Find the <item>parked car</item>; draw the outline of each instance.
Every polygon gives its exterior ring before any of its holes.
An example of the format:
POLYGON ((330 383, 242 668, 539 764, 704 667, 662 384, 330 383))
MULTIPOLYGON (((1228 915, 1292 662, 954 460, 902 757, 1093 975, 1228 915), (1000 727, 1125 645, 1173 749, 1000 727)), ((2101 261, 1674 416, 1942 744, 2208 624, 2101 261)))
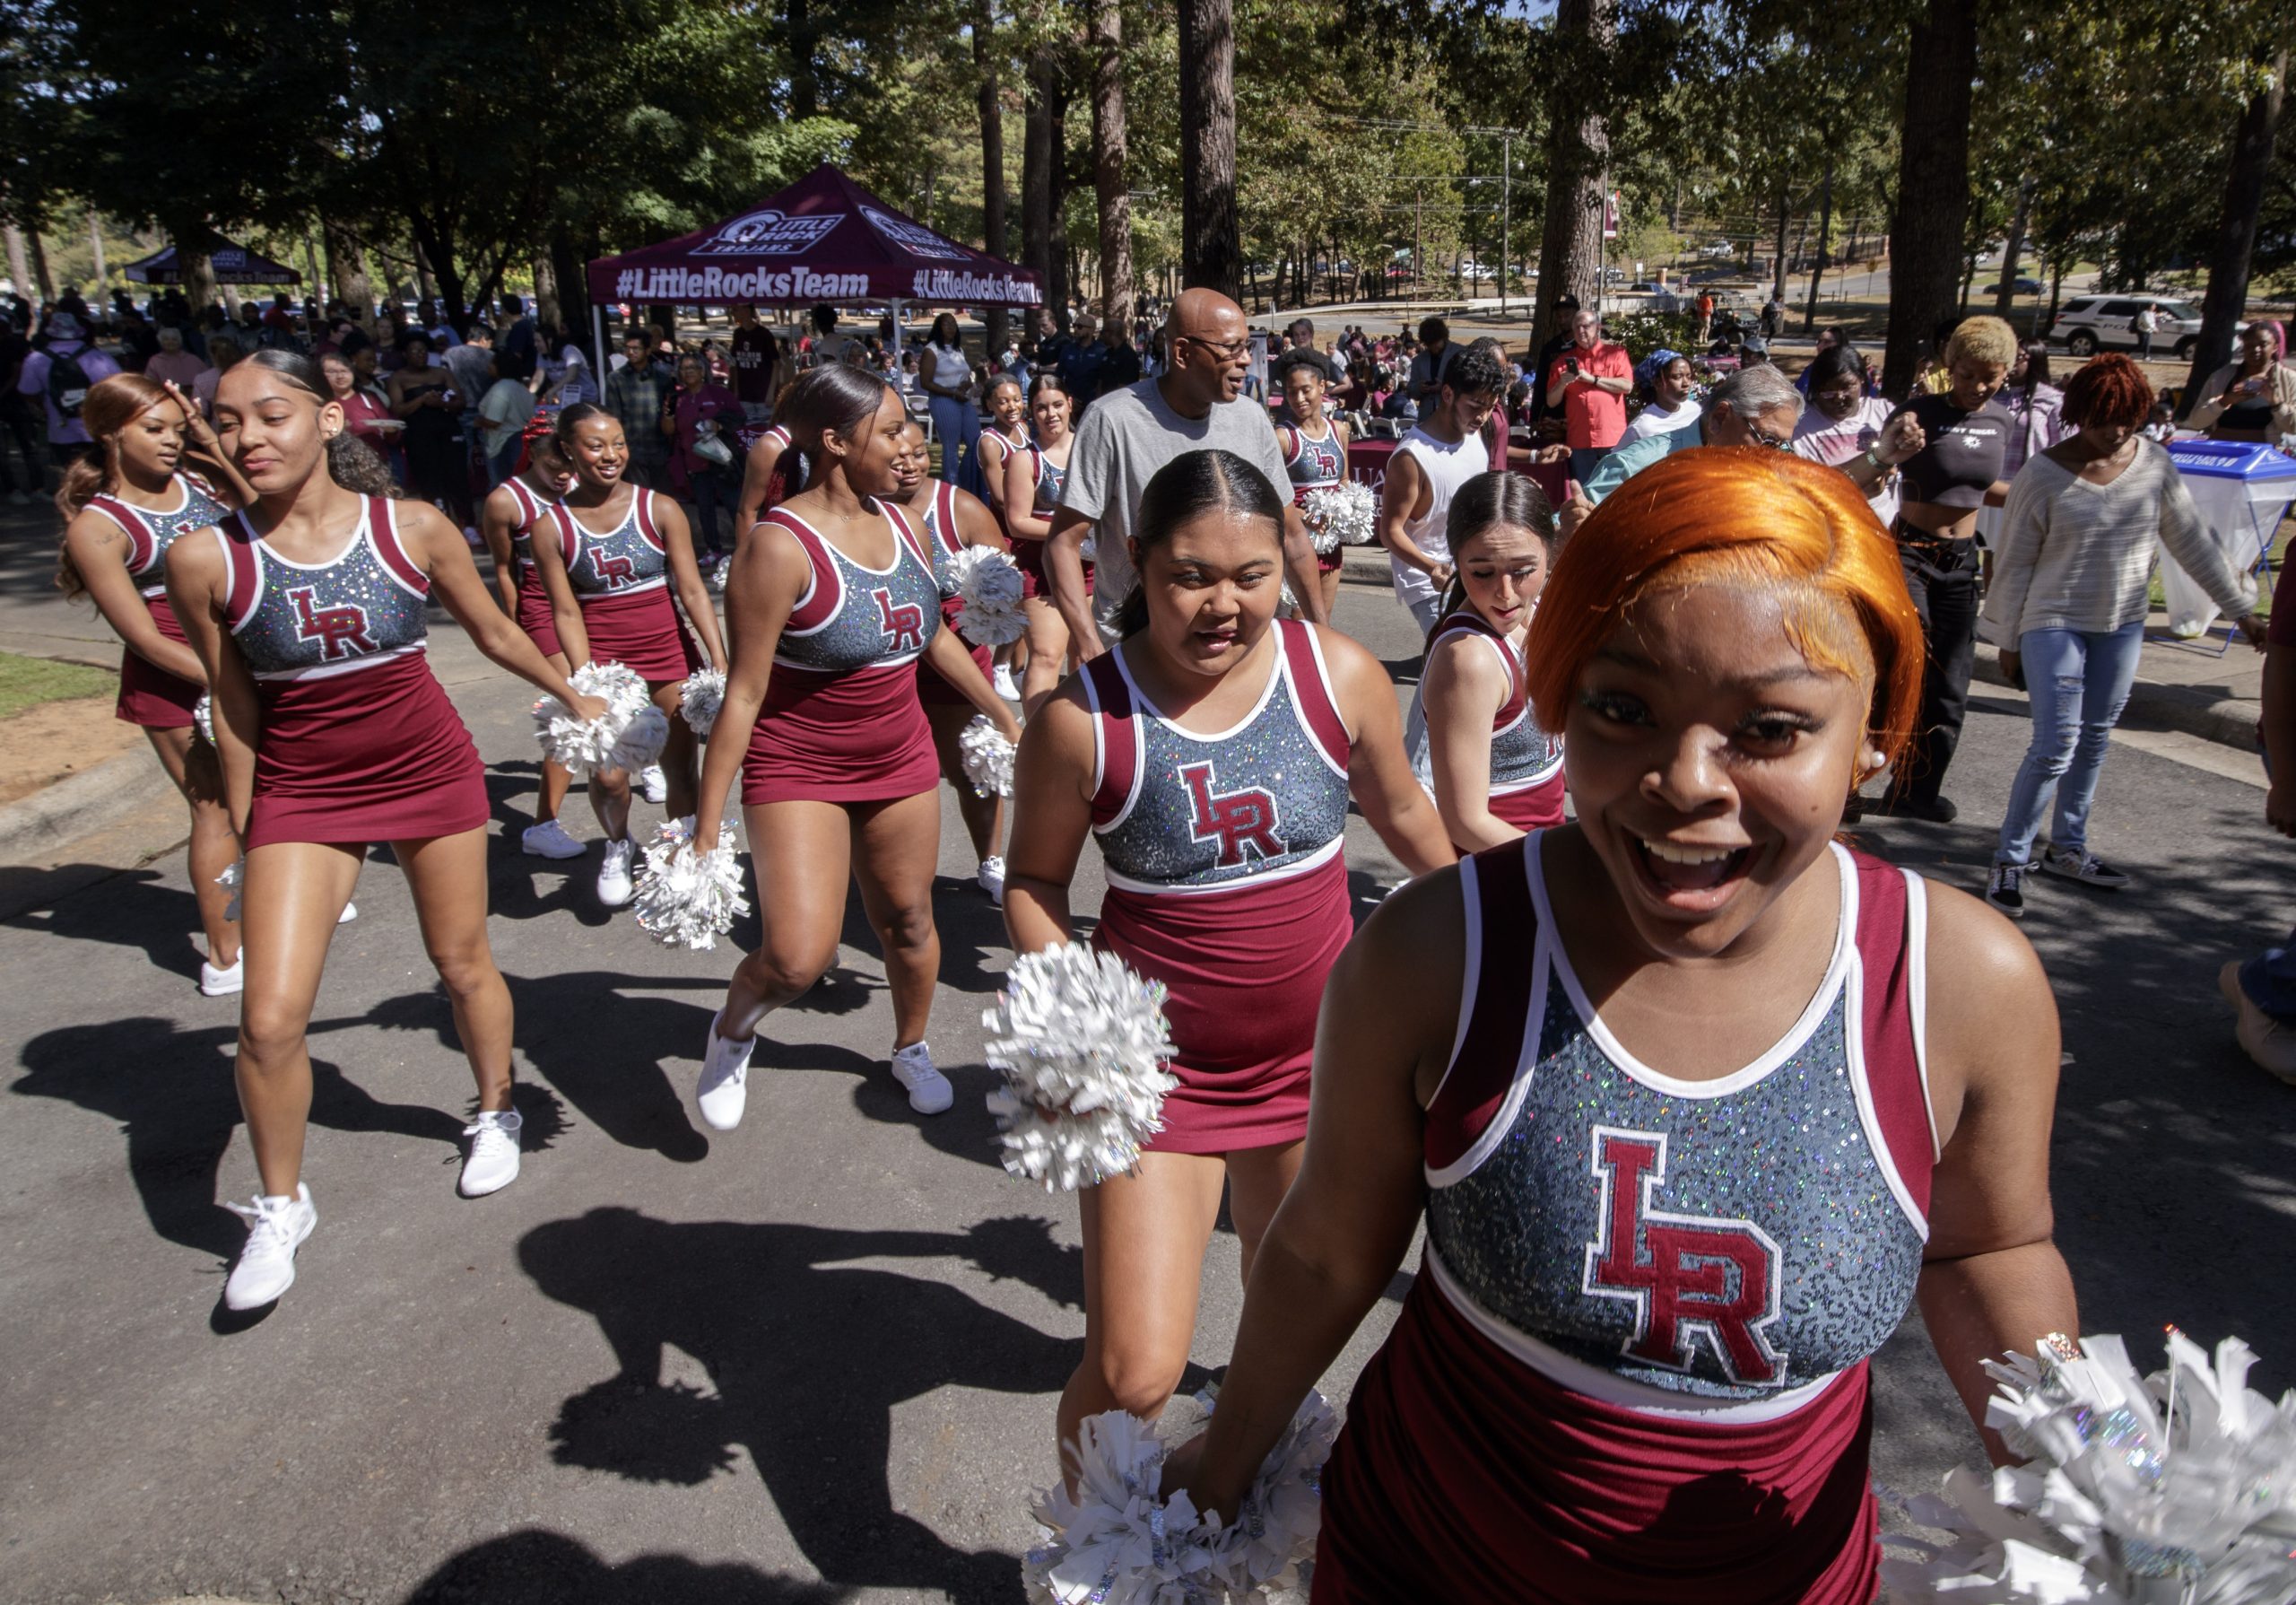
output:
POLYGON ((1625 285, 1619 294, 1629 296, 1646 296, 1650 298, 1651 309, 1663 313, 1670 313, 1677 310, 1680 303, 1678 295, 1667 287, 1654 281, 1638 281, 1625 285))
POLYGON ((2129 326, 2141 307, 2149 303, 2158 309, 2165 319, 2154 336, 2155 353, 2172 353, 2179 361, 2189 361, 2201 331, 2201 313, 2188 302, 2171 295, 2118 295, 2086 294, 2066 301, 2051 326, 2048 336, 2074 356, 2086 357, 2104 349, 2135 350, 2139 340, 2129 326))
MULTIPOLYGON (((2037 296, 2042 292, 2044 286, 2035 279, 2021 276, 2015 280, 2013 294, 2019 296, 2037 296)), ((2000 287, 1997 283, 1985 287, 1981 293, 1987 297, 1998 296, 2000 287)))

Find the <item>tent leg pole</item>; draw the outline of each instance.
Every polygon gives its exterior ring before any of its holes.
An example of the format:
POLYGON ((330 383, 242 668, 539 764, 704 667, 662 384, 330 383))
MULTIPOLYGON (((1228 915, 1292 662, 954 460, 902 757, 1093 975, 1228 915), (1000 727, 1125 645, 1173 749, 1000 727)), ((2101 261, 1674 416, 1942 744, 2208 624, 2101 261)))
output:
POLYGON ((609 371, 604 338, 604 322, 602 304, 593 301, 591 308, 594 324, 594 342, 596 367, 594 371, 603 395, 604 379, 609 371))

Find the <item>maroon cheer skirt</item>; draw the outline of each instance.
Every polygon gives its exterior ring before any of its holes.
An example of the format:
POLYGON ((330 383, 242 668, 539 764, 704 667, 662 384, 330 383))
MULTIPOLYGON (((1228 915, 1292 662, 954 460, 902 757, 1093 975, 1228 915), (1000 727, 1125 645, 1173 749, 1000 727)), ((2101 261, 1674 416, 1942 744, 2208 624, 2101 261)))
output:
MULTIPOLYGON (((117 720, 147 729, 183 728, 194 726, 193 708, 206 691, 204 685, 186 679, 159 667, 130 648, 124 649, 120 672, 120 685, 115 713, 117 720)), ((144 598, 159 632, 171 641, 187 644, 187 640, 166 597, 161 596, 144 598)))
POLYGON ((1336 856, 1304 874, 1255 882, 1213 893, 1146 894, 1111 886, 1106 894, 1095 944, 1170 990, 1165 1011, 1177 1052, 1169 1070, 1180 1080, 1163 1104, 1164 1130, 1144 1147, 1150 1151, 1217 1154, 1293 1142, 1306 1136, 1316 1024, 1327 973, 1353 932, 1344 857, 1336 856))
POLYGON ((1547 780, 1521 790, 1491 795, 1489 800, 1490 811, 1496 819, 1527 833, 1563 824, 1566 791, 1565 774, 1560 770, 1547 780))
MULTIPOLYGON (((1052 584, 1044 566, 1046 541, 1014 536, 1009 539, 1010 555, 1022 576, 1024 599, 1042 598, 1050 600, 1054 593, 1052 584)), ((1094 592, 1094 565, 1087 562, 1083 566, 1085 593, 1089 596, 1094 592)))
POLYGON ((940 782, 939 764, 918 695, 917 674, 909 664, 831 675, 778 663, 770 670, 767 693, 744 758, 742 799, 745 806, 794 800, 854 802, 892 800, 935 790, 940 782))
POLYGON ((260 712, 248 850, 279 842, 366 843, 451 835, 484 825, 490 816, 483 763, 466 729, 422 652, 413 652, 363 669, 320 676, 257 682, 260 712))
POLYGON ((665 587, 658 587, 633 593, 578 598, 593 663, 622 663, 655 685, 680 682, 702 664, 665 587))
MULTIPOLYGON (((919 701, 926 705, 970 706, 967 699, 935 669, 920 658, 917 667, 917 685, 919 701)), ((993 679, 994 664, 991 648, 968 644, 970 655, 985 678, 993 679)), ((958 603, 952 598, 945 598, 942 605, 944 628, 954 632, 958 603)))
POLYGON ((532 564, 520 564, 517 574, 515 621, 545 657, 563 653, 547 588, 532 564))

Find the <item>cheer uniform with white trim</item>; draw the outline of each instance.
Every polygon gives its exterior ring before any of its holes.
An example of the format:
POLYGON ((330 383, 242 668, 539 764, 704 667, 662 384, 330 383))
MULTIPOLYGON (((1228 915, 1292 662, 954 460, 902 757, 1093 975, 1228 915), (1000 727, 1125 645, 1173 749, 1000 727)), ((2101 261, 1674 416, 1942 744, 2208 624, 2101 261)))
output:
MULTIPOLYGON (((1052 585, 1044 565, 1046 541, 1013 533, 1008 536, 1012 556, 1022 577, 1024 599, 1052 598, 1052 585)), ((1057 510, 1067 469, 1053 462, 1038 445, 1031 444, 1025 449, 1030 458, 1035 490, 1032 509, 1036 516, 1049 520, 1057 510)), ((1094 566, 1089 560, 1083 563, 1084 589, 1089 597, 1094 590, 1094 566)))
POLYGON ((520 511, 511 533, 516 592, 515 621, 545 656, 563 652, 547 589, 539 578, 531 553, 532 538, 537 525, 551 515, 550 507, 528 487, 521 475, 513 475, 502 483, 510 490, 520 511))
POLYGON ((654 684, 680 682, 702 663, 670 601, 665 547, 655 515, 655 492, 634 484, 628 509, 615 529, 601 536, 582 525, 567 501, 555 502, 549 508, 558 527, 561 552, 570 587, 581 611, 593 663, 619 662, 654 684))
POLYGON ((1096 731, 1092 829, 1103 850, 1108 886, 1095 943, 1170 990, 1165 1010, 1178 1053, 1170 1068, 1180 1083, 1163 1103, 1164 1130, 1146 1147, 1169 1152, 1216 1154, 1296 1141, 1305 1135, 1316 1017, 1328 971, 1353 932, 1342 842, 1348 810, 1350 735, 1340 714, 1313 626, 1278 619, 1275 659, 1254 710, 1229 730, 1205 736, 1179 728, 1155 709, 1131 677, 1123 644, 1087 665, 1083 685, 1096 731))
MULTIPOLYGON (((959 607, 955 596, 947 593, 944 580, 948 562, 964 549, 965 544, 957 525, 956 488, 951 482, 935 480, 933 496, 922 519, 936 575, 936 584, 943 587, 941 611, 944 626, 954 631, 959 607)), ((920 659, 917 672, 919 700, 928 705, 970 706, 970 702, 938 671, 920 659)), ((969 651, 986 679, 994 674, 993 652, 987 646, 968 643, 969 651)))
POLYGON ((1509 697, 1493 716, 1490 756, 1489 806, 1492 817, 1527 833, 1563 823, 1565 790, 1562 739, 1540 728, 1526 693, 1525 663, 1512 642, 1472 609, 1462 609, 1443 618, 1429 641, 1429 655, 1448 638, 1464 635, 1482 639, 1498 654, 1510 686, 1509 697))
POLYGON ((255 680, 260 709, 251 811, 245 845, 250 850, 274 842, 372 842, 456 834, 484 824, 489 817, 483 764, 465 727, 427 664, 427 604, 430 582, 400 544, 393 500, 368 497, 343 551, 326 563, 305 565, 274 552, 240 512, 216 528, 227 562, 226 624, 255 680))
MULTIPOLYGON (((1336 425, 1327 416, 1324 421, 1325 432, 1320 440, 1310 438, 1296 424, 1285 424, 1278 430, 1294 505, 1305 509, 1308 496, 1314 491, 1337 487, 1348 479, 1346 453, 1339 440, 1336 425)), ((1344 563, 1344 554, 1336 547, 1329 553, 1317 553, 1318 572, 1327 573, 1338 570, 1344 563)))
POLYGON ((1463 861, 1467 944, 1457 1047, 1424 1120, 1428 1248, 1396 1329, 1357 1382, 1346 1426, 1323 1476, 1323 1525, 1312 1598, 1320 1605, 1422 1599, 1592 1605, 1696 1599, 1702 1605, 1868 1605, 1878 1583, 1867 1365, 1910 1307, 1922 1264, 1935 1143, 1923 1050, 1926 894, 1919 877, 1835 845, 1828 859, 1840 884, 1838 935, 1826 974, 1793 1029, 1756 1061, 1721 1079, 1683 1082, 1641 1063, 1609 1033, 1570 964, 1541 872, 1539 834, 1463 861))
POLYGON ((840 551, 800 515, 778 507, 763 520, 786 529, 804 551, 813 572, 782 630, 763 702, 744 760, 742 797, 744 806, 789 800, 853 802, 898 799, 934 790, 939 784, 939 765, 918 695, 915 663, 941 625, 940 594, 926 540, 898 504, 876 502, 892 528, 894 556, 888 569, 874 570, 840 551))
MULTIPOLYGON (((161 510, 141 507, 111 494, 96 494, 85 505, 114 521, 129 541, 126 569, 161 634, 172 641, 189 644, 165 592, 165 557, 169 547, 183 535, 220 523, 230 511, 196 477, 178 472, 171 478, 181 493, 173 510, 161 510)), ((206 691, 204 685, 178 676, 147 659, 130 647, 123 651, 116 719, 148 729, 182 728, 194 726, 193 708, 206 691)))

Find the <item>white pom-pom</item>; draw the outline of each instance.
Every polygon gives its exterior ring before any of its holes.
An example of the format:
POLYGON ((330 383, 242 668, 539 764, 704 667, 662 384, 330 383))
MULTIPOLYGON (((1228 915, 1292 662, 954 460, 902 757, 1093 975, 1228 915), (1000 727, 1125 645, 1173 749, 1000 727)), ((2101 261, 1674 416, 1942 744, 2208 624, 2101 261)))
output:
POLYGON ((575 691, 604 700, 608 710, 596 720, 579 720, 556 697, 545 696, 535 705, 537 737, 546 755, 578 776, 596 769, 639 769, 657 760, 669 733, 666 717, 649 701, 645 682, 634 670, 617 663, 592 663, 577 669, 569 678, 575 691))
POLYGON ((681 705, 682 717, 697 737, 706 737, 713 727, 723 702, 726 685, 726 674, 713 668, 701 668, 690 673, 683 684, 681 705))
POLYGON ((1885 1559, 1883 1569, 1892 1599, 1968 1605, 2050 1605, 2083 1601, 2113 1605, 2174 1600, 2199 1605, 2280 1605, 2296 1593, 2296 1391, 2274 1403, 2245 1386, 2254 1353, 2238 1339, 2226 1339, 2211 1356, 2171 1327, 2168 1367, 2140 1382, 2118 1338, 2045 1339, 2031 1357, 2017 1355, 1985 1367, 2002 1386, 1988 1406, 1987 1421, 2028 1464, 1996 1470, 1988 1481, 1960 1470, 1946 1475, 1943 1497, 1897 1501, 1912 1522, 1949 1533, 1946 1544, 1904 1536, 1888 1541, 1921 1557, 1885 1559))
POLYGON ((230 894, 224 912, 225 920, 237 921, 241 918, 241 905, 245 868, 244 857, 235 860, 215 877, 215 884, 223 888, 230 894))
POLYGON ((193 721, 199 735, 212 746, 216 744, 213 722, 212 693, 204 692, 195 703, 192 711, 193 721))
POLYGON ((1051 1191, 1076 1191, 1133 1169, 1143 1141, 1160 1131, 1163 1096, 1178 1083, 1162 1068, 1175 1051, 1162 1009, 1166 988, 1141 978, 1112 955, 1070 942, 1016 958, 996 1007, 985 1013, 987 1063, 1004 1074, 1005 1087, 988 1096, 988 1107, 999 1117, 1005 1169, 1051 1191))
POLYGON ((1256 1605, 1275 1594, 1304 1593, 1320 1520, 1319 1475, 1338 1431, 1337 1417, 1312 1389, 1266 1460, 1234 1520, 1198 1512, 1185 1492, 1166 1496, 1161 1487, 1166 1448, 1149 1424, 1118 1410, 1087 1418, 1074 1446, 1079 1489, 1074 1498, 1059 1485, 1040 1493, 1031 1510, 1045 1530, 1040 1543, 1024 1557, 1024 1577, 1031 1600, 1057 1605, 1256 1605))
POLYGON ((712 589, 721 593, 726 590, 730 577, 732 560, 727 558, 722 560, 714 566, 709 576, 709 583, 712 589))
POLYGON ((960 635, 975 645, 1001 646, 1020 639, 1027 632, 1022 577, 1008 554, 989 547, 968 546, 949 556, 940 570, 943 592, 959 603, 954 623, 960 635))
POLYGON ((961 732, 958 742, 961 765, 966 777, 979 797, 1011 796, 1016 745, 1004 737, 985 716, 976 716, 961 732))
POLYGON ((1375 536, 1376 502, 1369 487, 1352 480, 1310 492, 1304 500, 1301 517, 1309 532, 1316 550, 1326 555, 1343 545, 1356 545, 1370 544, 1375 536))
POLYGON ((722 829, 717 847, 698 855, 691 843, 694 821, 691 816, 657 825, 653 841, 641 850, 642 866, 634 882, 633 910, 638 924, 665 945, 709 951, 749 906, 742 892, 742 875, 727 829, 722 829))

